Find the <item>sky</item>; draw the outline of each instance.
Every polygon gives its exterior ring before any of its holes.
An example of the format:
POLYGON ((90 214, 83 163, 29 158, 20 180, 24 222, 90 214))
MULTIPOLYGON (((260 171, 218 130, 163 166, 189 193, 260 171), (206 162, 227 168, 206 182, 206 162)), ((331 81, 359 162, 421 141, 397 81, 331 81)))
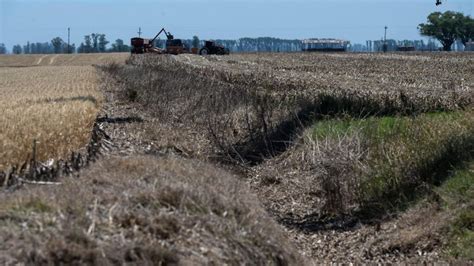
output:
POLYGON ((15 44, 24 44, 28 41, 33 42, 47 42, 57 36, 67 41, 67 28, 71 27, 71 43, 79 45, 85 35, 92 33, 104 33, 110 42, 119 38, 129 42, 129 38, 137 36, 138 28, 142 27, 142 36, 152 38, 163 26, 178 38, 188 39, 195 35, 203 39, 237 39, 243 37, 275 37, 289 39, 322 38, 339 38, 349 40, 353 43, 363 43, 367 40, 382 39, 384 32, 384 25, 388 27, 387 38, 400 39, 422 39, 417 29, 417 25, 426 21, 427 16, 430 12, 452 10, 473 16, 474 0, 445 0, 441 6, 435 6, 435 0, 306 0, 142 0, 0 0, 0 43, 5 43, 9 50, 15 44))

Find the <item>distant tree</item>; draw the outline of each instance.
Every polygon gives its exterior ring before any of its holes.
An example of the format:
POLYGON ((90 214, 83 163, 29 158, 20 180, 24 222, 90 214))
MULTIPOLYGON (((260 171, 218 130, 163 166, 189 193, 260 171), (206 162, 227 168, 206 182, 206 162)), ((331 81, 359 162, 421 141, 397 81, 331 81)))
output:
POLYGON ((30 49, 30 53, 33 54, 39 53, 37 52, 36 43, 31 43, 30 49))
POLYGON ((471 40, 474 40, 474 19, 469 16, 464 16, 464 17, 458 31, 458 38, 460 39, 464 46, 466 46, 466 43, 471 40))
POLYGON ((17 44, 18 45, 14 45, 12 49, 12 52, 15 54, 20 54, 22 53, 22 49, 21 45, 17 44))
POLYGON ((200 48, 200 41, 198 37, 199 36, 193 36, 192 43, 192 47, 195 48, 200 48))
POLYGON ((0 44, 0 54, 6 54, 7 52, 7 50, 5 44, 1 43, 0 44))
POLYGON ((51 43, 54 48, 54 53, 59 54, 57 53, 61 53, 65 50, 63 50, 64 41, 59 37, 55 37, 55 38, 51 40, 51 43))
POLYGON ((92 42, 92 50, 91 52, 95 53, 99 51, 98 46, 98 42, 99 34, 93 33, 91 34, 92 42))
POLYGON ((108 42, 105 36, 105 34, 98 34, 98 52, 102 52, 100 53, 106 52, 106 46, 109 42, 109 40, 108 42))
POLYGON ((76 49, 74 42, 73 44, 70 44, 68 48, 67 44, 65 44, 65 53, 73 53, 77 50, 76 49))
POLYGON ((23 46, 23 53, 26 54, 30 54, 31 52, 31 46, 29 40, 26 45, 23 46))
POLYGON ((426 24, 425 23, 419 24, 419 28, 421 35, 433 37, 439 40, 443 46, 443 51, 450 51, 452 45, 457 38, 461 38, 460 33, 464 27, 466 21, 466 17, 462 13, 450 11, 443 12, 445 13, 437 12, 432 13, 428 16, 428 20, 426 24))
POLYGON ((112 52, 130 52, 130 47, 127 45, 125 45, 123 40, 122 39, 118 39, 112 44, 112 48, 109 50, 112 52))
POLYGON ((91 36, 89 35, 85 35, 84 38, 84 43, 81 43, 79 47, 78 48, 78 53, 91 53, 92 51, 92 45, 91 36))
POLYGON ((54 53, 54 48, 50 42, 42 43, 41 43, 38 42, 33 45, 32 43, 31 46, 31 51, 32 53, 41 54, 47 54, 54 53))

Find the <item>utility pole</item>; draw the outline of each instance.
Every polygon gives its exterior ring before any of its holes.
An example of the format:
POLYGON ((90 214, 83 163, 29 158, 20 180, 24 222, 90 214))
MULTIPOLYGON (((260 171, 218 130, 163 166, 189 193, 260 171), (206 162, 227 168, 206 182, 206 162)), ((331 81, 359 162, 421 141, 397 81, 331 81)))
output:
POLYGON ((387 36, 387 31, 388 27, 386 26, 384 27, 385 31, 384 36, 383 51, 385 54, 388 50, 388 47, 386 38, 387 36))
POLYGON ((139 31, 138 32, 140 38, 141 36, 141 32, 142 34, 141 27, 139 27, 139 31))
POLYGON ((68 49, 67 47, 67 53, 70 54, 71 53, 70 48, 70 27, 68 27, 68 47, 67 45, 68 49))

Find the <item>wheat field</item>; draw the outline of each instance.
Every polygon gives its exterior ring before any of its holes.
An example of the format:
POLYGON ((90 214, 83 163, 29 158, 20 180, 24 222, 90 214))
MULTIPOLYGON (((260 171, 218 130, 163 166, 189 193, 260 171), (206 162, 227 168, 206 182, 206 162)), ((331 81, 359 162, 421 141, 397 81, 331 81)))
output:
MULTIPOLYGON (((89 140, 93 124, 99 110, 103 98, 97 88, 97 77, 95 68, 91 66, 77 66, 59 65, 57 66, 25 67, 0 67, 0 121, 0 170, 4 170, 13 165, 20 164, 29 159, 32 153, 33 144, 36 140, 36 159, 40 161, 63 158, 87 144, 89 140)), ((8 60, 15 61, 10 57, 0 57, 0 64, 9 64, 8 60)), ((35 56, 19 56, 18 63, 23 59, 34 60, 35 56)), ((57 56, 59 62, 67 62, 67 56, 57 56)), ((88 61, 87 57, 78 61, 88 61)))

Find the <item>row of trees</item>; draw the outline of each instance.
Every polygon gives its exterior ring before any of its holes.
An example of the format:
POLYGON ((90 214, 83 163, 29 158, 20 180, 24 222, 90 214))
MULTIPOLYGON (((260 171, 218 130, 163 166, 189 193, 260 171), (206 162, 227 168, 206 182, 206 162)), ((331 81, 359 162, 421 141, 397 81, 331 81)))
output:
MULTIPOLYGON (((51 42, 41 43, 28 43, 22 46, 18 44, 13 46, 12 53, 17 54, 41 54, 64 53, 93 53, 116 52, 130 52, 130 46, 125 44, 122 39, 118 39, 107 48, 109 42, 104 34, 93 33, 84 37, 84 41, 76 48, 75 44, 69 45, 59 37, 53 38, 51 42)), ((260 38, 243 38, 236 40, 215 40, 219 43, 223 45, 233 52, 284 52, 301 51, 301 40, 289 40, 267 37, 260 38)), ((190 47, 195 47, 199 48, 204 45, 204 41, 199 40, 198 36, 194 36, 193 39, 184 39, 183 42, 190 47)), ((162 39, 157 39, 155 45, 158 47, 164 48, 166 44, 166 40, 162 39)), ((5 46, 0 46, 0 53, 7 53, 5 46)))
MULTIPOLYGON (((301 51, 302 44, 302 40, 290 40, 268 37, 262 37, 258 38, 241 38, 237 40, 224 40, 218 39, 214 41, 221 44, 226 47, 232 52, 290 52, 301 51)), ((186 39, 182 40, 187 46, 192 47, 199 48, 204 45, 204 41, 199 40, 198 36, 194 36, 193 39, 186 39)), ((164 48, 166 44, 166 40, 157 39, 155 45, 160 48, 164 48)))
MULTIPOLYGON (((450 51, 453 44, 456 40, 460 40, 465 46, 469 40, 474 40, 474 19, 459 12, 447 11, 443 13, 439 12, 435 12, 429 15, 426 23, 419 24, 418 28, 422 35, 432 37, 438 40, 442 45, 444 51, 450 51)), ((63 41, 60 37, 53 38, 51 42, 41 43, 28 43, 22 46, 18 44, 13 47, 12 51, 14 54, 47 53, 93 53, 116 52, 130 52, 130 46, 126 45, 123 40, 118 39, 112 44, 110 49, 106 47, 110 43, 106 38, 105 34, 94 33, 85 36, 83 41, 76 50, 75 44, 69 45, 63 41)), ((234 52, 286 52, 301 51, 302 43, 300 40, 289 40, 267 37, 261 38, 241 38, 237 40, 215 40, 234 52)), ((199 48, 204 43, 195 35, 191 40, 182 40, 187 46, 199 48)), ((165 47, 166 40, 157 39, 156 46, 161 48, 165 47)), ((0 55, 7 52, 6 46, 0 43, 0 55)))
POLYGON ((456 40, 460 40, 466 47, 467 42, 474 39, 474 19, 459 12, 447 11, 443 13, 439 12, 432 13, 428 16, 427 23, 421 23, 418 27, 422 35, 436 38, 443 46, 443 50, 450 51, 453 44, 456 40))
MULTIPOLYGON (((53 38, 50 42, 46 42, 42 43, 38 42, 34 43, 27 42, 27 44, 23 46, 19 44, 13 46, 12 51, 13 54, 42 54, 79 53, 93 53, 116 52, 130 52, 130 46, 126 45, 123 40, 119 39, 112 43, 110 48, 106 48, 109 43, 104 34, 93 33, 93 34, 84 36, 84 40, 76 50, 75 44, 68 45, 62 38, 58 37, 53 38)), ((0 44, 0 54, 6 54, 7 50, 4 44, 0 44)))

